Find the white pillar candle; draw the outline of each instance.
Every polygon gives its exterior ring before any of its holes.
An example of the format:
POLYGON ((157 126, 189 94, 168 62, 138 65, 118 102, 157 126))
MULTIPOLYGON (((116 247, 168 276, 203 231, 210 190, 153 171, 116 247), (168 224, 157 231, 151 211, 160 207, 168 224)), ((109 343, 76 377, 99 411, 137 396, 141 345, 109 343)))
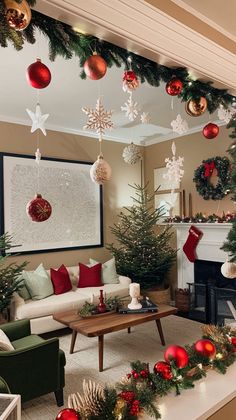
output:
POLYGON ((133 298, 138 298, 140 295, 140 284, 136 283, 131 283, 129 287, 130 296, 133 298))

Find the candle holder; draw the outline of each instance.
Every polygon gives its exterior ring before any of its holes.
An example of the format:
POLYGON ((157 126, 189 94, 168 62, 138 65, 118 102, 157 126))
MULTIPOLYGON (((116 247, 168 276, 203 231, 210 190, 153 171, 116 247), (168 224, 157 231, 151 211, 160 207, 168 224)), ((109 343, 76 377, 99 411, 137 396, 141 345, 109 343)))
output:
POLYGON ((140 285, 137 283, 131 283, 129 287, 129 293, 132 299, 130 304, 128 304, 128 308, 132 310, 134 310, 141 309, 142 307, 141 303, 138 302, 138 298, 140 297, 140 285))

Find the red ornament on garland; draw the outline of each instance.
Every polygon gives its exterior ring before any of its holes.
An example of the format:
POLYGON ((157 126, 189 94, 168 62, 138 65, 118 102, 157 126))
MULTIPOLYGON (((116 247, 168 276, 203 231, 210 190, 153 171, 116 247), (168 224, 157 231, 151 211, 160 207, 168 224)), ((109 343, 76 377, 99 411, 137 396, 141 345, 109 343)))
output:
POLYGON ((81 418, 77 412, 74 409, 68 408, 61 410, 58 414, 55 420, 81 420, 81 418))
POLYGON ((200 353, 201 355, 212 359, 213 358, 215 357, 216 353, 216 348, 214 344, 210 340, 206 339, 201 339, 196 342, 194 346, 196 352, 200 353))
POLYGON ((158 361, 154 366, 154 371, 155 373, 160 375, 163 379, 170 380, 173 378, 173 374, 172 373, 170 364, 164 361, 158 361))
POLYGON ((204 137, 206 137, 208 139, 212 139, 214 138, 218 135, 219 131, 219 126, 216 124, 212 123, 209 123, 203 128, 203 132, 202 130, 204 137))
POLYGON ((166 362, 171 362, 169 361, 173 360, 178 368, 184 368, 188 363, 188 361, 189 357, 187 352, 183 347, 176 345, 172 345, 167 348, 164 354, 164 359, 165 357, 166 362))
POLYGON ((41 194, 36 194, 34 198, 28 203, 26 207, 26 211, 29 217, 35 222, 41 222, 45 221, 50 217, 52 212, 52 208, 50 204, 47 200, 43 199, 41 194))
POLYGON ((137 76, 135 72, 131 70, 130 70, 123 72, 123 89, 126 93, 127 90, 128 92, 134 90, 139 86, 139 82, 137 76))
POLYGON ((236 347, 236 338, 234 335, 232 338, 231 336, 230 342, 231 340, 231 344, 235 347, 236 347))
POLYGON ((51 80, 51 73, 49 69, 46 65, 41 62, 41 59, 37 58, 36 62, 31 64, 27 69, 26 76, 28 83, 33 87, 37 89, 42 89, 46 87, 50 84, 51 80))
POLYGON ((85 73, 90 79, 94 80, 98 80, 102 78, 106 73, 107 69, 107 65, 105 60, 95 52, 94 52, 92 56, 91 56, 85 61, 84 65, 84 69, 85 73))
POLYGON ((183 88, 183 84, 181 80, 175 77, 174 76, 166 85, 166 90, 167 94, 172 96, 176 96, 180 94, 183 88))

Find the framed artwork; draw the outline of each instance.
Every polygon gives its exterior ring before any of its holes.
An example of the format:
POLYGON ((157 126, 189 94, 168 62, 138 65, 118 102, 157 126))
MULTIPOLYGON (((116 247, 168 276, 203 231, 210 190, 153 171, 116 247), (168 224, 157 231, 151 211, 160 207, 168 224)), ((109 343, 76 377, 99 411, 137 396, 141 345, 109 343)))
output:
POLYGON ((91 162, 84 162, 50 158, 42 158, 38 166, 33 156, 0 153, 0 173, 1 187, 0 196, 1 204, 0 208, 1 224, 1 234, 6 232, 13 236, 14 247, 8 252, 25 254, 97 247, 103 246, 103 219, 102 196, 102 187, 91 181, 90 174, 91 162), (34 197, 36 193, 40 193, 52 205, 52 213, 50 218, 43 222, 33 222, 26 213, 26 205, 34 197))
POLYGON ((166 191, 168 191, 172 189, 178 190, 180 187, 180 182, 176 181, 174 182, 164 178, 163 175, 167 173, 167 168, 165 167, 160 167, 162 168, 158 168, 154 169, 154 188, 155 192, 166 191))
POLYGON ((162 217, 165 218, 177 216, 181 214, 180 210, 180 193, 178 192, 174 192, 173 194, 169 193, 164 193, 156 194, 155 197, 155 209, 159 209, 162 208, 162 217))

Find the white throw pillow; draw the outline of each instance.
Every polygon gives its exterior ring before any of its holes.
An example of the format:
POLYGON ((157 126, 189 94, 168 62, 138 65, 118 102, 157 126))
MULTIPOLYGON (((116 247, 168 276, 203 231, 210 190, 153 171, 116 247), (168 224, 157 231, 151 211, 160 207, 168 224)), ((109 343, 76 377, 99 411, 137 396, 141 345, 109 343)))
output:
POLYGON ((0 351, 10 351, 14 350, 14 348, 11 343, 9 339, 6 334, 5 334, 3 330, 0 329, 0 351))

